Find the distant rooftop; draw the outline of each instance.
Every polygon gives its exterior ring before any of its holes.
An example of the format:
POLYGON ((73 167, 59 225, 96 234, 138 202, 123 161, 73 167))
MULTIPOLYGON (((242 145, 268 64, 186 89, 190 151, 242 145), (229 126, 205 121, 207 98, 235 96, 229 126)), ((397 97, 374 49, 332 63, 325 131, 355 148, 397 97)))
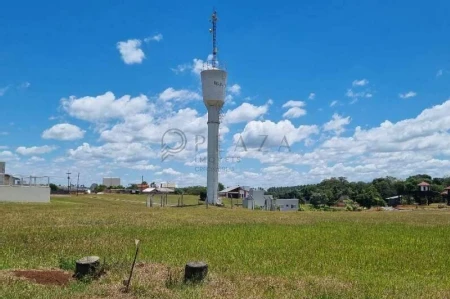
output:
POLYGON ((224 193, 229 192, 235 189, 239 188, 246 191, 250 191, 250 187, 248 186, 241 186, 237 185, 239 186, 234 186, 228 187, 224 189, 219 191, 219 192, 223 192, 224 193))

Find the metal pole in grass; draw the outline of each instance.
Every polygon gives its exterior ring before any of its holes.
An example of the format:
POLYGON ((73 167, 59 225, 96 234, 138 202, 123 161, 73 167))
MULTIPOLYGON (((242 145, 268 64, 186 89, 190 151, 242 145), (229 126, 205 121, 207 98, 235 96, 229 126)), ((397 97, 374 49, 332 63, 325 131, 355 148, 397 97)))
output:
POLYGON ((129 279, 128 279, 126 288, 125 292, 128 292, 131 281, 132 276, 135 264, 136 259, 138 254, 139 248, 139 240, 135 240, 136 249, 134 258, 132 266, 130 272, 129 279))

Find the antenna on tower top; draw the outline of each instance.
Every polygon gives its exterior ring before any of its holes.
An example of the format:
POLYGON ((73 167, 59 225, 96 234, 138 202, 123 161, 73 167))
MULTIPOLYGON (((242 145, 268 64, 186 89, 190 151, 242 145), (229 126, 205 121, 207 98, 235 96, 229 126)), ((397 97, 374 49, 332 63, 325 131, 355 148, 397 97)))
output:
POLYGON ((212 67, 214 68, 216 67, 217 59, 217 50, 216 39, 216 35, 217 19, 218 21, 216 10, 215 12, 215 8, 211 17, 212 27, 210 30, 211 34, 212 32, 213 40, 213 49, 212 56, 213 54, 212 61, 212 67))

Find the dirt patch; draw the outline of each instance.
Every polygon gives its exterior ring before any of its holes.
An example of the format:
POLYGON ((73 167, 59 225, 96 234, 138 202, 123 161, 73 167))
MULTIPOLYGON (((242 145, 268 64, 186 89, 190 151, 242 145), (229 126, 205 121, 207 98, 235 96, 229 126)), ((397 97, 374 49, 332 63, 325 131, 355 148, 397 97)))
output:
POLYGON ((19 270, 17 271, 13 271, 13 274, 18 277, 24 278, 40 284, 47 285, 56 285, 63 286, 67 285, 72 278, 71 274, 56 270, 19 270))

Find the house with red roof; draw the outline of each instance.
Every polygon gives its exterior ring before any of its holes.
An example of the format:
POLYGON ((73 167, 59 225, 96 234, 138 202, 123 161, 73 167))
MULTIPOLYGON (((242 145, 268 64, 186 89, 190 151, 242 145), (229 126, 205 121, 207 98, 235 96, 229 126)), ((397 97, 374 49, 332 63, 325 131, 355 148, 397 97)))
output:
POLYGON ((419 186, 421 192, 431 191, 430 190, 430 184, 424 181, 423 181, 417 185, 419 186))

